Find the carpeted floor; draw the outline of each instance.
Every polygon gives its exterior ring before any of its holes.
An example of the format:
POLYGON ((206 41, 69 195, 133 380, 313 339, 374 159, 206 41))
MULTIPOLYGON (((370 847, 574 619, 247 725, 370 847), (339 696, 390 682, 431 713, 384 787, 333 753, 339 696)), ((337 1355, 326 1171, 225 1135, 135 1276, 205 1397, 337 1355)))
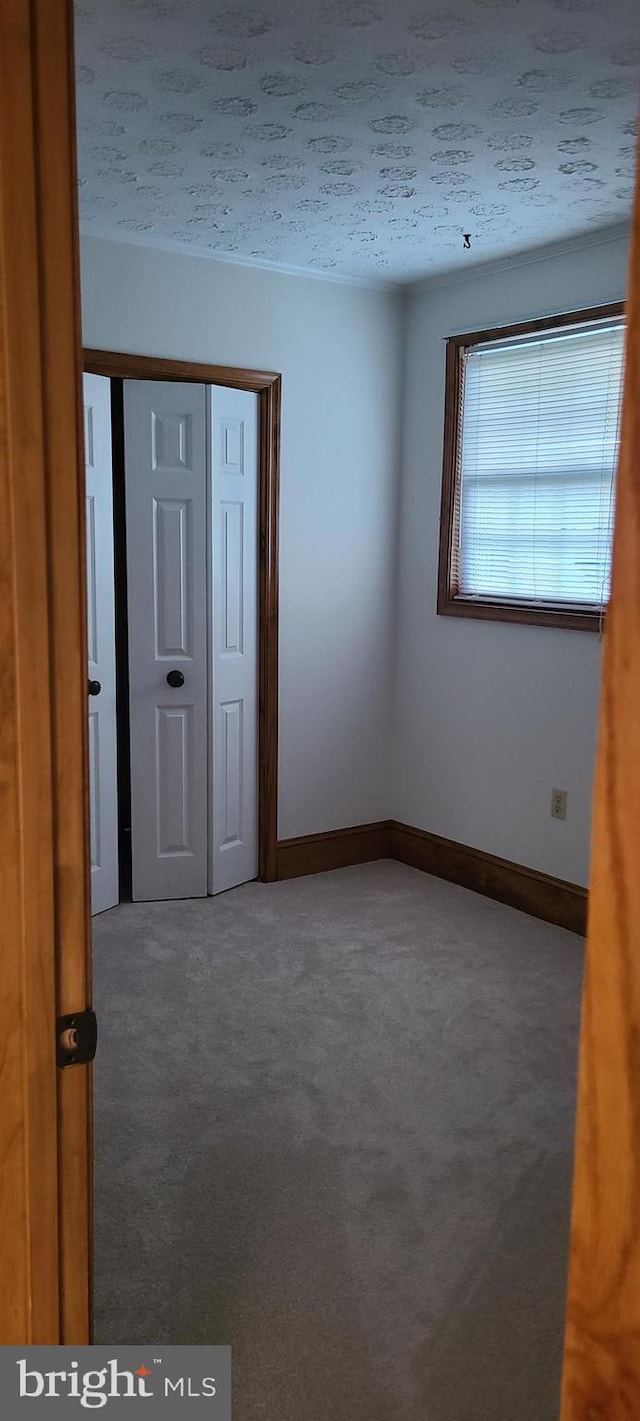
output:
POLYGON ((120 906, 94 921, 95 994, 101 1033, 96 1069, 95 1310, 97 1343, 232 1342, 236 1421, 556 1421, 566 1266, 582 944, 576 936, 396 863, 384 862, 269 886, 251 884, 215 899, 120 906))

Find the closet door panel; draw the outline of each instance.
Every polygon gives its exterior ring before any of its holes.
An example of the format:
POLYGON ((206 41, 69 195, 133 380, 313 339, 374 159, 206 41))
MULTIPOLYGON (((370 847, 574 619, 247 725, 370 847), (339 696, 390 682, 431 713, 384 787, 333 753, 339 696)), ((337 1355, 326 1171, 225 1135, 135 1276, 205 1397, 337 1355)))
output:
POLYGON ((211 733, 210 892, 216 893, 258 877, 257 783, 258 609, 258 400, 254 393, 214 386, 208 390, 211 437, 211 546, 212 626, 211 733))
POLYGON ((116 717, 114 553, 110 381, 104 377, 85 373, 83 386, 86 489, 86 544, 88 648, 88 677, 91 891, 92 915, 116 905, 119 899, 116 717))
POLYGON ((207 602, 205 387, 189 383, 124 381, 124 405, 131 746, 132 895, 135 901, 204 896, 207 892, 207 602))

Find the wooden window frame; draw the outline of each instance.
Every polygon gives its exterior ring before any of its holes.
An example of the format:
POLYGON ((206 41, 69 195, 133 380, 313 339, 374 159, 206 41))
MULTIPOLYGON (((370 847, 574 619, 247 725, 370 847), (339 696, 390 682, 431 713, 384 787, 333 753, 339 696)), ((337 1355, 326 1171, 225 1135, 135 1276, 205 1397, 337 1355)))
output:
POLYGON ((456 560, 459 532, 460 502, 460 438, 463 401, 463 373, 465 353, 475 346, 502 342, 510 339, 618 318, 625 314, 625 303, 619 302, 519 323, 450 337, 446 343, 444 437, 437 598, 437 615, 599 632, 604 621, 601 608, 575 610, 566 604, 549 602, 540 605, 514 599, 477 597, 460 593, 456 560))

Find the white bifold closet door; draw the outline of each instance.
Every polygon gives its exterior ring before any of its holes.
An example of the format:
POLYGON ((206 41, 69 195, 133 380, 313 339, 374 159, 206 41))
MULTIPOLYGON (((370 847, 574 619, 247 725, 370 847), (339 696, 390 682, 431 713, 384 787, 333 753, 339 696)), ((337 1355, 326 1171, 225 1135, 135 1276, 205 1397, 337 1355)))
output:
POLYGON ((168 382, 124 381, 124 403, 131 748, 131 821, 134 900, 172 899, 216 893, 257 876, 257 396, 220 387, 168 382))
POLYGON ((214 894, 258 877, 257 771, 258 757, 257 729, 258 669, 257 630, 258 585, 258 396, 253 393, 215 386, 207 388, 211 437, 212 493, 211 509, 212 645, 210 705, 211 731, 210 781, 209 891, 214 894))
POLYGON ((207 893, 207 536, 205 387, 189 383, 124 381, 124 408, 131 768, 132 893, 134 901, 203 896, 207 893))
POLYGON ((87 565, 89 760, 91 873, 91 909, 93 915, 116 905, 119 899, 118 860, 116 710, 114 560, 110 383, 107 378, 85 374, 83 384, 86 490, 86 559, 87 565))

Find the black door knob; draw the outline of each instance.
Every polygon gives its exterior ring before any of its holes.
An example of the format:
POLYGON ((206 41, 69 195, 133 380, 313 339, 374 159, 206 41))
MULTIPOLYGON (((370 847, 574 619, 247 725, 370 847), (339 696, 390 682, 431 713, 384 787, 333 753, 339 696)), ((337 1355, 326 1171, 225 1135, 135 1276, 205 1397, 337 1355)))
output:
POLYGON ((100 694, 101 690, 101 683, 97 680, 89 679, 88 684, 88 694, 91 696, 96 696, 100 694))
POLYGON ((173 688, 183 687, 185 678, 182 672, 178 669, 174 669, 169 672, 166 677, 167 684, 173 688))

